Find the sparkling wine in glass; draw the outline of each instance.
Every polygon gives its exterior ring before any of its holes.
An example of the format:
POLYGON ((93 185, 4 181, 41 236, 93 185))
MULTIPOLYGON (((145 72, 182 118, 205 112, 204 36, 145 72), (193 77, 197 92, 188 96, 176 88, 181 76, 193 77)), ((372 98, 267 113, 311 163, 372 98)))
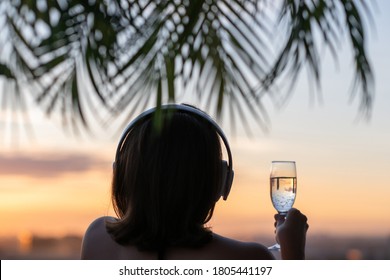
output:
MULTIPOLYGON (((294 203, 297 191, 297 183, 296 166, 295 161, 272 161, 270 176, 270 190, 271 200, 274 208, 278 211, 279 215, 285 216, 292 207, 294 203)), ((268 248, 271 250, 280 250, 280 245, 276 243, 272 246, 268 248)))

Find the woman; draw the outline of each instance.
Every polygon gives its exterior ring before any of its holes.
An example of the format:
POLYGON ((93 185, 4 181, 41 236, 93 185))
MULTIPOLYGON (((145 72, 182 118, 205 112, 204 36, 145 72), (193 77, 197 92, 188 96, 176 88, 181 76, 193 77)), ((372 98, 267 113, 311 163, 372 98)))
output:
MULTIPOLYGON (((119 218, 107 217, 98 218, 90 225, 84 237, 81 256, 84 259, 265 259, 272 259, 273 255, 262 244, 242 242, 224 237, 212 232, 205 224, 211 219, 216 202, 222 196, 226 199, 230 189, 233 174, 230 149, 223 132, 209 116, 196 108, 185 105, 168 105, 156 111, 154 109, 142 114, 126 128, 118 147, 114 166, 112 186, 112 203, 119 218), (223 162, 219 136, 224 141, 229 157, 229 163, 223 162), (161 118, 153 118, 157 113, 161 118)), ((276 214, 277 227, 276 236, 281 246, 281 256, 285 259, 304 259, 304 254, 307 225, 307 218, 296 209, 292 209, 288 214, 286 220, 276 214)))

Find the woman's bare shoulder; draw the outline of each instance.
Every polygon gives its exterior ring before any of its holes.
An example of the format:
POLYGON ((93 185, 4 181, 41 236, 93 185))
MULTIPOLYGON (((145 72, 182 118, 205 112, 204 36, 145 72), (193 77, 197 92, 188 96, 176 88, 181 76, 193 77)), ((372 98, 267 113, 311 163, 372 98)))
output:
POLYGON ((106 227, 106 221, 115 221, 114 217, 104 216, 105 217, 100 217, 96 219, 90 224, 85 233, 83 239, 82 243, 81 258, 84 259, 101 259, 107 255, 108 249, 116 245, 116 244, 111 237, 107 232, 106 227))
POLYGON ((106 221, 113 222, 115 221, 115 218, 108 216, 104 216, 96 219, 90 224, 86 231, 85 236, 94 238, 95 237, 107 237, 109 236, 106 230, 106 221))
MULTIPOLYGON (((213 233, 213 240, 205 246, 198 249, 174 248, 167 249, 167 259, 215 259, 250 260, 275 259, 266 247, 260 244, 252 242, 245 242, 221 236, 213 233)), ((155 252, 141 252, 132 246, 123 246, 115 242, 107 231, 106 226, 106 221, 115 221, 114 217, 100 217, 91 223, 86 231, 83 240, 81 254, 81 259, 152 259, 157 257, 155 252)))
POLYGON ((225 258, 238 259, 236 260, 249 259, 255 260, 258 259, 274 259, 274 257, 270 251, 263 245, 255 242, 247 242, 241 241, 234 239, 228 238, 220 235, 214 234, 214 246, 217 246, 221 251, 225 251, 225 258))

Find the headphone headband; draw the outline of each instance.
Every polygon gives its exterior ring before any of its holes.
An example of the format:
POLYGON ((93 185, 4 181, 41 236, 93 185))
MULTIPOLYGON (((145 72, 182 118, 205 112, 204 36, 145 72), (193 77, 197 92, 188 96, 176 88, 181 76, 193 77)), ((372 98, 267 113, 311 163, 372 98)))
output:
MULTIPOLYGON (((227 153, 228 158, 227 171, 228 172, 227 177, 225 184, 229 185, 226 192, 223 195, 224 200, 226 200, 228 193, 229 195, 230 188, 233 178, 233 166, 232 155, 228 141, 224 133, 217 123, 206 113, 194 107, 182 104, 168 104, 160 106, 159 110, 170 111, 175 111, 188 113, 202 118, 212 125, 222 140, 225 146, 227 153)), ((120 152, 124 144, 129 133, 133 128, 136 124, 149 117, 159 109, 156 107, 145 111, 138 116, 126 126, 120 138, 117 148, 115 157, 115 161, 117 161, 120 152)))

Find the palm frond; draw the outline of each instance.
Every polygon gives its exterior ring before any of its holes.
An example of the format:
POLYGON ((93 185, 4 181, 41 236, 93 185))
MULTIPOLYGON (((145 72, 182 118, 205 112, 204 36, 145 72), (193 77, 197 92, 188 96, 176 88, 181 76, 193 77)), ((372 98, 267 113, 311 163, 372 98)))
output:
POLYGON ((240 119, 244 124, 247 118, 255 118, 263 129, 267 129, 268 116, 263 100, 264 94, 273 95, 280 79, 289 79, 292 88, 303 68, 308 68, 316 83, 320 86, 321 74, 321 61, 320 48, 327 47, 336 60, 338 47, 346 36, 351 44, 355 66, 354 93, 358 91, 361 102, 360 111, 369 113, 372 105, 374 79, 366 49, 365 23, 372 18, 370 4, 362 0, 287 0, 276 3, 269 0, 200 0, 196 1, 182 0, 93 0, 18 1, 4 0, 0 4, 0 75, 6 79, 26 86, 27 90, 48 115, 60 112, 66 125, 88 127, 91 116, 104 124, 103 118, 108 115, 108 120, 120 118, 130 119, 136 108, 143 107, 152 102, 159 106, 163 103, 176 101, 178 96, 194 93, 208 110, 213 112, 219 119, 227 113, 234 124, 240 119), (274 41, 275 33, 285 41, 274 41))
MULTIPOLYGON (((109 17, 104 1, 97 1, 93 4, 82 1, 7 1, 3 3, 7 22, 8 39, 12 42, 12 53, 13 61, 9 60, 5 63, 14 69, 21 68, 25 83, 31 85, 31 92, 35 97, 38 104, 49 114, 56 110, 57 105, 65 119, 69 114, 74 121, 70 122, 75 124, 80 122, 84 127, 88 128, 88 123, 84 114, 85 106, 80 105, 80 93, 76 73, 86 70, 80 61, 88 61, 84 58, 91 53, 97 70, 94 74, 106 73, 108 62, 112 59, 110 52, 116 35, 112 25, 115 19, 109 17), (71 103, 75 106, 67 106, 71 103)), ((106 97, 99 87, 95 87, 95 92, 100 99, 102 104, 106 106, 106 97)), ((96 75, 89 75, 89 80, 95 83, 96 75)))
POLYGON ((320 84, 321 73, 320 68, 319 46, 324 45, 329 48, 334 58, 337 59, 337 49, 341 41, 341 37, 345 33, 347 34, 351 43, 354 55, 353 59, 356 66, 352 92, 354 96, 357 91, 359 83, 361 86, 361 100, 360 111, 368 116, 372 105, 372 100, 374 92, 374 80, 366 49, 365 23, 361 15, 367 15, 370 19, 370 9, 367 2, 350 0, 334 0, 302 1, 286 0, 281 10, 280 19, 286 21, 289 27, 287 31, 287 39, 272 69, 260 86, 263 90, 267 90, 286 72, 293 86, 303 66, 307 65, 317 84, 320 84))

